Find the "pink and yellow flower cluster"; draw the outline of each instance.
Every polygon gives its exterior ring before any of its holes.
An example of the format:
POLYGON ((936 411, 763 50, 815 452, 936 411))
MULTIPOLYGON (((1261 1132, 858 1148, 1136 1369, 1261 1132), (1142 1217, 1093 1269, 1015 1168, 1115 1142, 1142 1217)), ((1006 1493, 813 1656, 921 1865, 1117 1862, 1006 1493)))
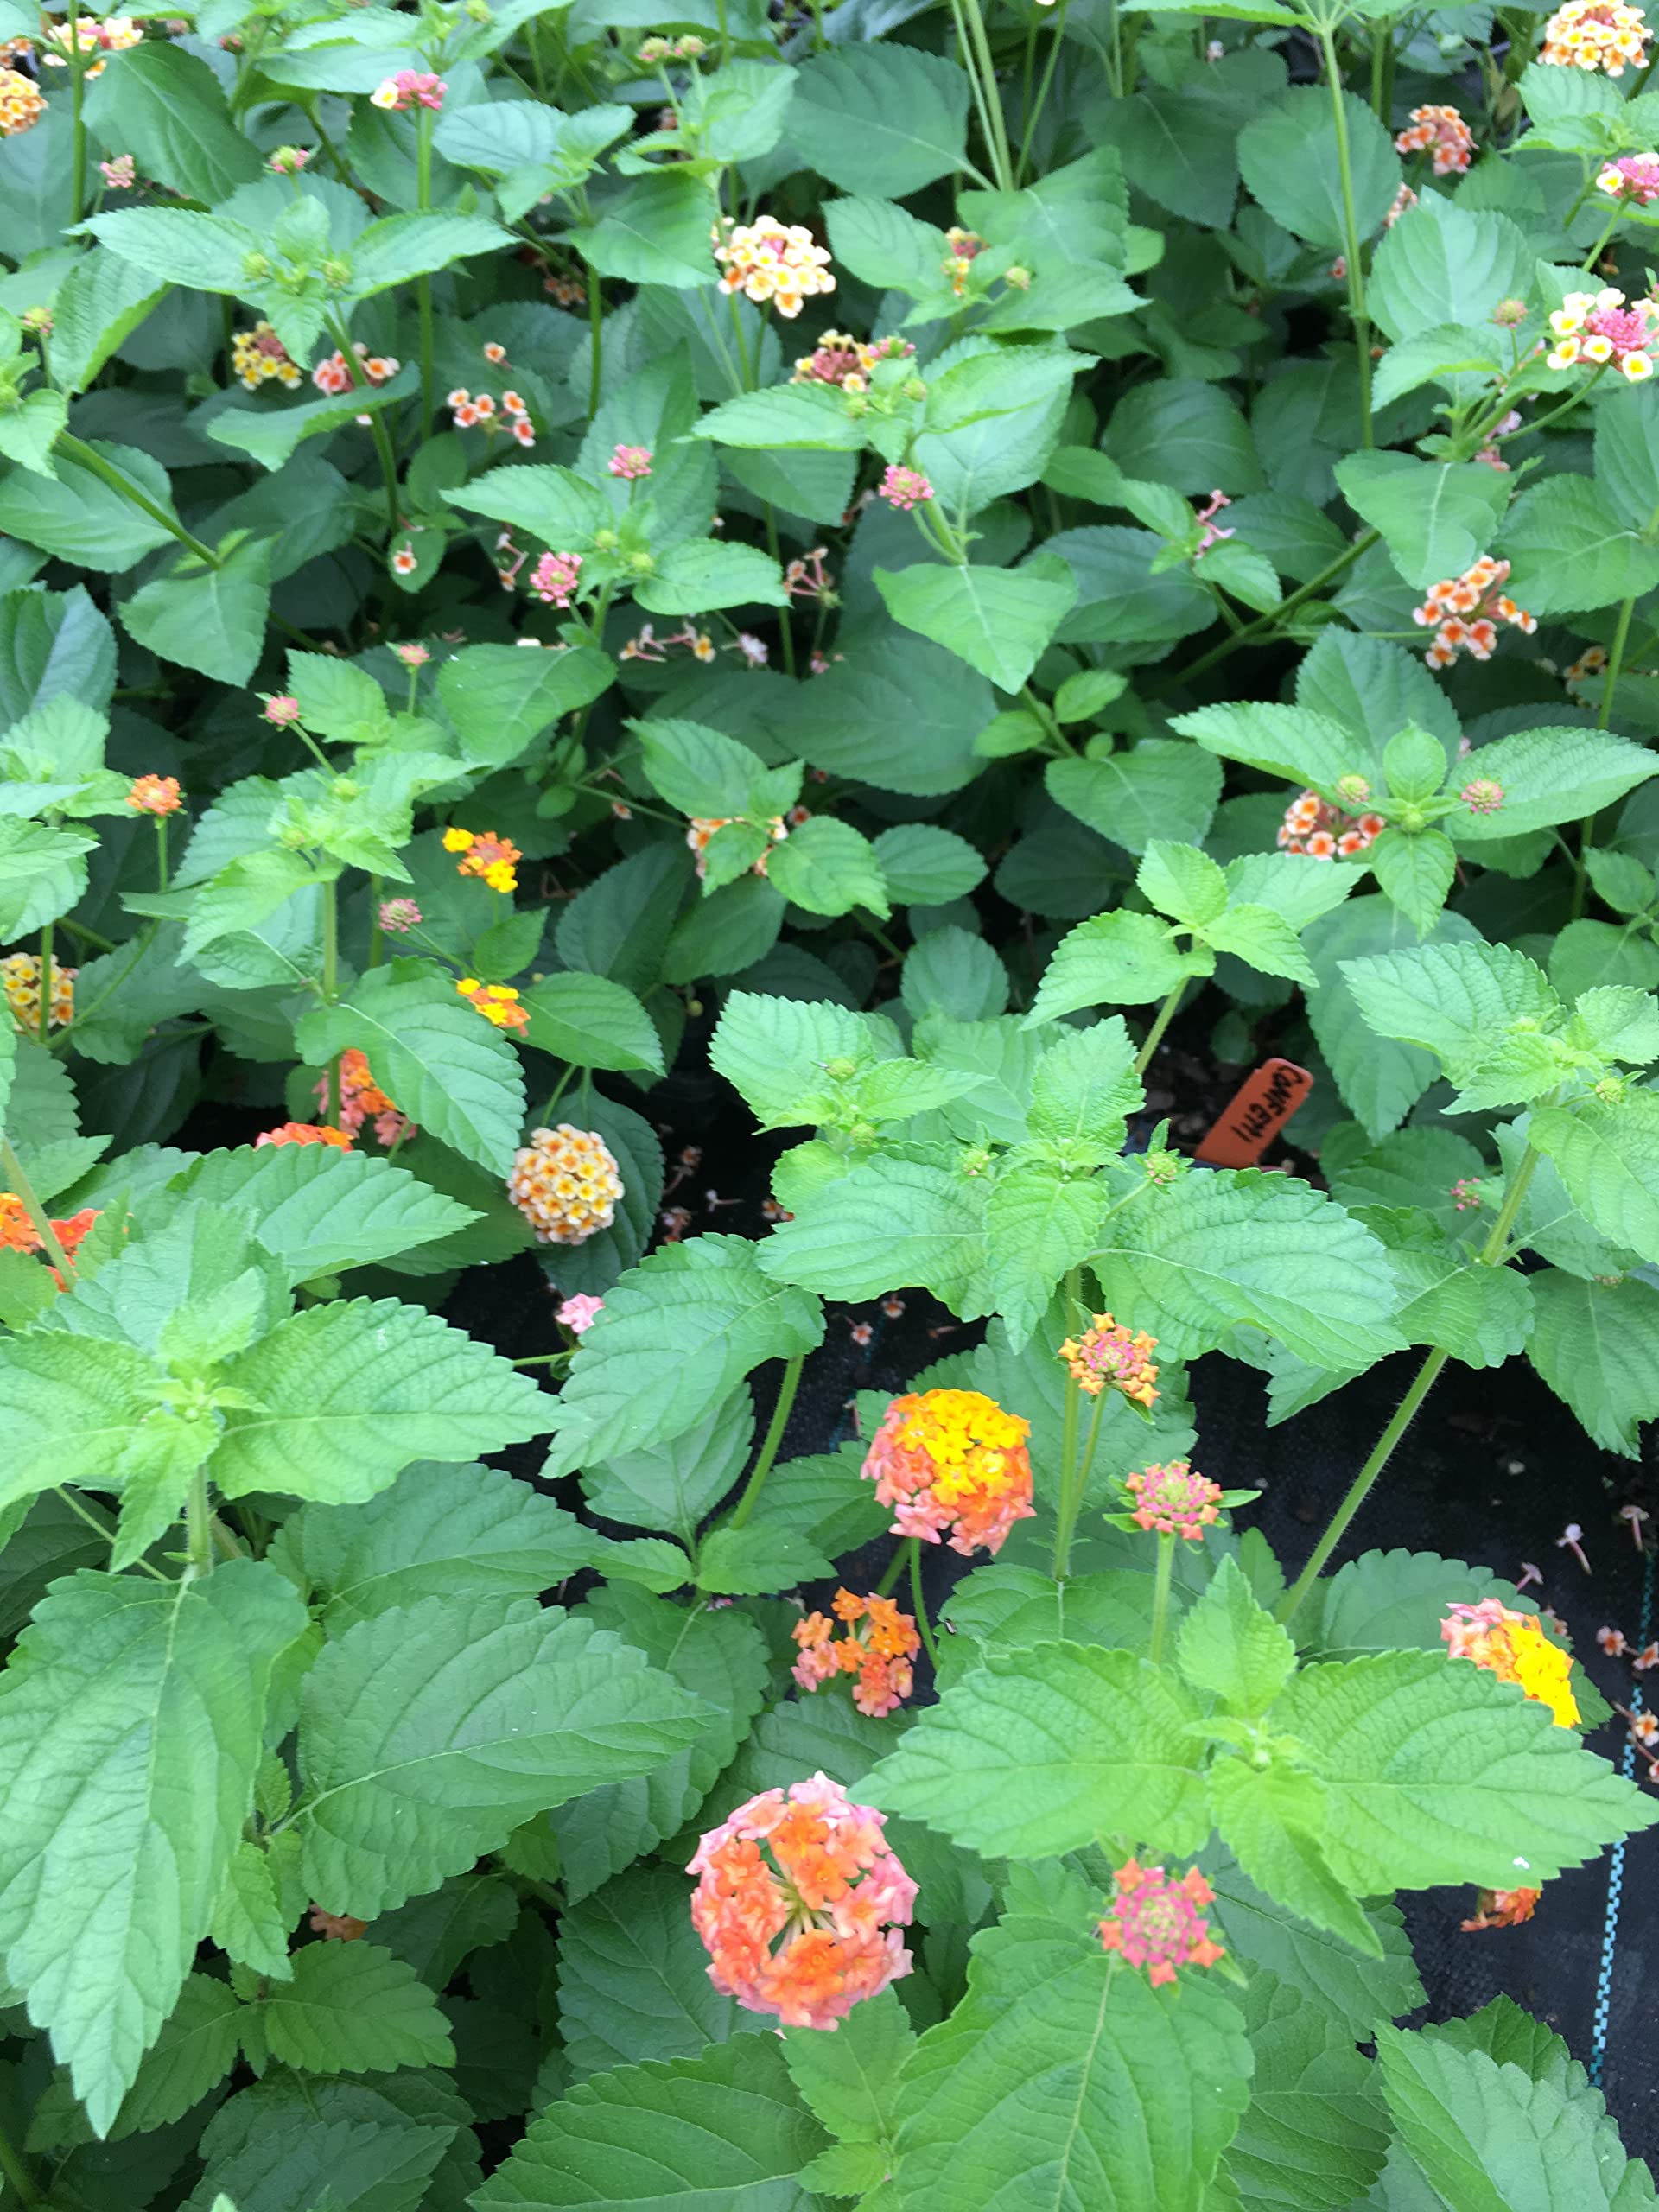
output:
POLYGON ((1630 383, 1645 381, 1654 374, 1653 343, 1659 323, 1659 305, 1646 297, 1631 302, 1617 288, 1606 287, 1595 293, 1574 292, 1567 294, 1560 308, 1548 317, 1557 343, 1546 357, 1548 367, 1558 372, 1584 362, 1600 367, 1611 363, 1630 383))
POLYGON ((1527 1697, 1547 1706, 1558 1726, 1575 1726, 1580 1718, 1570 1683, 1572 1654, 1548 1641, 1538 1618, 1513 1611, 1495 1598, 1452 1605, 1441 1623, 1441 1634, 1453 1658, 1466 1659, 1504 1681, 1519 1685, 1527 1697))
POLYGON ((1395 149, 1402 154, 1432 150, 1433 172, 1437 177, 1467 171, 1475 146, 1472 134, 1457 110, 1452 106, 1430 104, 1413 109, 1409 125, 1395 138, 1395 149))
POLYGON ((806 298, 834 291, 836 283, 828 251, 816 244, 809 230, 800 226, 785 226, 769 214, 762 214, 753 224, 714 228, 714 257, 721 266, 721 289, 728 294, 741 293, 759 305, 773 304, 786 320, 798 317, 806 298))
POLYGON ((1141 1867, 1133 1856, 1114 1872, 1114 1892, 1097 1929, 1103 1947, 1137 1970, 1144 1969, 1153 1987, 1173 1984, 1181 1967, 1192 1965, 1208 1968, 1225 1955, 1224 1948, 1212 1941, 1201 1910, 1213 1901, 1214 1891, 1196 1867, 1177 1880, 1161 1867, 1141 1867))
POLYGON ((1017 1521, 1033 1516, 1027 1421, 1006 1412, 982 1393, 936 1389, 922 1394, 905 1394, 892 1401, 860 1471, 874 1483, 877 1500, 895 1511, 891 1533, 938 1544, 942 1539, 964 1557, 981 1547, 995 1554, 1017 1521))

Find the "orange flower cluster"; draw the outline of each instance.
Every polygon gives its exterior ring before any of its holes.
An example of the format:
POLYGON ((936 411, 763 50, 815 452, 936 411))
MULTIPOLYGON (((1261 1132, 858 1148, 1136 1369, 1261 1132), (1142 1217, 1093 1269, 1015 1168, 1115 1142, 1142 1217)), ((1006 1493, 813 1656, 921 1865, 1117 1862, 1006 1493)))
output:
MULTIPOLYGON (((358 1048, 347 1048, 340 1057, 339 1124, 350 1137, 357 1135, 365 1122, 372 1118, 375 1135, 382 1144, 390 1147, 406 1133, 410 1135, 417 1134, 387 1094, 375 1084, 365 1053, 358 1048)), ((315 1089, 319 1106, 327 1109, 330 1079, 326 1072, 315 1089)))
MULTIPOLYGON (((0 1192, 0 1249, 28 1253, 41 1253, 44 1249, 44 1241, 30 1219, 20 1198, 10 1192, 0 1192)), ((99 1217, 98 1209, 85 1208, 66 1219, 51 1219, 51 1226, 66 1254, 72 1258, 99 1217)))
POLYGON ((1387 825, 1384 817, 1372 811, 1356 817, 1324 800, 1317 791, 1305 789, 1287 809, 1277 836, 1279 848, 1322 861, 1353 857, 1365 850, 1387 825))
POLYGON ((1454 1658, 1466 1659, 1504 1681, 1520 1685, 1527 1697, 1548 1707, 1556 1726, 1569 1726, 1579 1722, 1580 1713, 1570 1685, 1571 1654, 1548 1641, 1537 1618, 1510 1610, 1495 1598, 1475 1604, 1455 1603, 1441 1623, 1441 1635, 1454 1658))
POLYGON ((181 786, 176 778, 146 772, 136 779, 126 796, 126 803, 134 811, 164 817, 179 810, 182 802, 181 786))
POLYGON ((1108 1387, 1119 1390, 1127 1399, 1150 1410, 1159 1394, 1155 1387, 1159 1369, 1148 1356, 1156 1347, 1156 1339, 1144 1332, 1131 1333, 1109 1313, 1093 1315, 1091 1325, 1077 1338, 1069 1338, 1060 1345, 1058 1356, 1066 1362, 1072 1377, 1085 1394, 1096 1397, 1108 1387))
POLYGON ((255 1140, 255 1148, 271 1147, 324 1145, 348 1150, 353 1148, 350 1137, 340 1128, 327 1124, 315 1124, 289 1121, 260 1134, 255 1140))
POLYGON ((833 1641, 834 1623, 816 1611, 794 1626, 791 1634, 801 1652, 791 1672, 800 1688, 810 1694, 842 1673, 855 1676, 852 1697, 860 1712, 880 1718, 904 1702, 913 1688, 912 1661, 921 1647, 913 1617, 902 1611, 893 1600, 875 1594, 862 1599, 843 1588, 837 1591, 832 1609, 846 1631, 839 1642, 833 1641))
POLYGON ((1433 174, 1437 176, 1467 171, 1475 146, 1472 134, 1457 110, 1450 105, 1427 105, 1412 110, 1409 127, 1401 131, 1394 140, 1395 149, 1402 154, 1433 149, 1433 174))
POLYGON ((1114 1872, 1115 1887, 1108 1914, 1097 1925, 1103 1949, 1119 1955, 1132 1968, 1145 1968, 1154 1988, 1176 1981, 1179 1968, 1189 1965, 1210 1967, 1224 1956, 1224 1949, 1209 1938, 1208 1922, 1200 1916, 1201 1910, 1212 1902, 1214 1892, 1196 1866, 1177 1881, 1160 1867, 1141 1867, 1133 1857, 1114 1872))
POLYGON ((1017 1521, 1033 1516, 1027 1421, 1007 1413, 984 1395, 965 1390, 933 1389, 920 1395, 908 1394, 893 1399, 860 1472, 874 1483, 879 1502, 895 1510, 892 1533, 937 1544, 944 1536, 951 1548, 965 1557, 982 1546, 995 1555, 1017 1521))
POLYGON ((715 1986, 753 2012, 776 2016, 785 2024, 833 2030, 857 2002, 875 1995, 912 1969, 899 1929, 911 1922, 917 1887, 886 1841, 882 1814, 849 1801, 842 1787, 821 1772, 785 1789, 764 1791, 739 1807, 721 1826, 703 1834, 687 1871, 701 1878, 690 1904, 693 1925, 710 1955, 709 1977, 715 1986))
POLYGON ((1603 69, 1611 78, 1621 75, 1627 63, 1639 69, 1645 66, 1647 28, 1643 9, 1613 0, 1565 0, 1547 22, 1540 59, 1545 64, 1574 67, 1590 73, 1603 69))
POLYGON ((1510 573, 1510 563, 1483 556, 1459 578, 1443 580, 1429 587, 1424 603, 1413 610, 1413 619, 1420 627, 1435 627, 1435 639, 1424 655, 1431 667, 1452 665, 1460 650, 1484 662, 1491 658, 1497 639, 1497 622, 1500 620, 1530 634, 1537 628, 1535 618, 1499 591, 1510 573), (1475 614, 1473 622, 1462 619, 1475 614))
MULTIPOLYGON (((37 954, 16 952, 0 959, 0 988, 17 1025, 37 1034, 40 1029, 41 961, 37 954)), ((73 1011, 73 986, 79 969, 62 967, 54 957, 52 963, 52 988, 48 1027, 60 1027, 70 1022, 73 1011)))
POLYGON ((1153 1465, 1126 1478, 1126 1488, 1135 1502, 1131 1518, 1142 1529, 1196 1542, 1202 1541, 1202 1529, 1217 1522, 1223 1492, 1219 1486, 1192 1470, 1188 1460, 1179 1459, 1162 1465, 1153 1465))
POLYGON ((1516 1926, 1531 1919, 1542 1892, 1537 1888, 1522 1888, 1508 1891, 1481 1890, 1478 1893, 1476 1915, 1460 1923, 1463 1932, 1473 1932, 1496 1927, 1516 1926))
POLYGON ((524 855, 511 842, 491 833, 475 833, 455 826, 445 830, 442 841, 445 850, 464 855, 458 863, 457 871, 461 875, 481 878, 492 889, 507 895, 516 891, 518 885, 514 866, 524 855))
POLYGON ((529 1027, 530 1010, 519 1003, 519 993, 511 986, 481 983, 478 978, 462 977, 456 980, 456 991, 494 1027, 523 1031, 529 1027))
POLYGON ((538 1243, 579 1245, 614 1222, 616 1204, 625 1192, 615 1156, 599 1136, 563 1122, 555 1128, 539 1128, 532 1131, 530 1145, 518 1150, 506 1185, 509 1195, 534 1230, 538 1243))

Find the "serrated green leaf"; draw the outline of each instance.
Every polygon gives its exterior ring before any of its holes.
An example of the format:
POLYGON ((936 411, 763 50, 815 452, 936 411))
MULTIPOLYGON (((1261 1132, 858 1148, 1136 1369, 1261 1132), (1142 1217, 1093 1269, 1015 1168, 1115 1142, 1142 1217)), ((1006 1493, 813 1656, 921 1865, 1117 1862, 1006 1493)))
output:
POLYGON ((1030 571, 925 562, 895 572, 877 567, 873 578, 893 619, 959 656, 1006 692, 1019 693, 1077 597, 1077 586, 1062 564, 1056 563, 1061 580, 1030 571))
POLYGON ((1198 844, 1206 833, 1221 792, 1222 774, 1203 752, 1166 739, 1146 739, 1128 751, 1095 760, 1068 759, 1051 762, 1045 772, 1046 788, 1056 803, 1103 836, 1132 853, 1145 853, 1155 838, 1198 844))
POLYGON ((1086 1258, 1097 1242, 1105 1210, 1105 1192, 1092 1180, 1068 1180, 1048 1167, 1034 1164, 1006 1168, 992 1188, 986 1205, 984 1228, 997 1311, 1002 1315, 1015 1349, 1027 1343, 1066 1271, 1086 1258))
POLYGON ((692 1925, 687 1904, 687 1884, 677 1870, 641 1866, 622 1873, 572 1906, 561 1920, 558 1977, 559 2031, 577 2080, 639 2062, 693 2059, 752 2023, 733 1999, 710 1985, 707 1952, 692 1925))
POLYGON ((291 1979, 267 1989, 257 2015, 271 2055, 285 2064, 317 2075, 393 2072, 404 2066, 452 2065, 454 2046, 435 1997, 407 1963, 380 1946, 360 1941, 310 1942, 293 1955, 291 1979))
POLYGON ((884 920, 890 912, 883 872, 868 840, 850 824, 827 815, 817 815, 793 830, 785 842, 772 848, 768 864, 769 880, 779 892, 810 912, 838 917, 862 906, 884 920))
POLYGON ((1279 1906, 1369 1957, 1381 1957, 1382 1943, 1362 1908, 1334 1875, 1319 1839, 1330 1811, 1325 1790, 1312 1775, 1281 1764, 1258 1768, 1238 1758, 1217 1759, 1206 1777, 1211 1811, 1222 1840, 1252 1882, 1279 1906))
POLYGON ((1192 957, 1183 954, 1175 944, 1170 925, 1157 917, 1121 910, 1095 916, 1070 930, 1052 957, 1026 1024, 1034 1027, 1066 1014, 1099 1006, 1144 1003, 1163 997, 1195 971, 1192 957))
POLYGON ((1302 1992, 1266 1976, 1254 1978, 1242 2001, 1255 2061, 1249 2103, 1223 2160, 1223 2171, 1243 2206, 1263 2212, 1342 2212, 1362 2198, 1382 2168, 1388 2152, 1389 2130, 1372 2069, 1353 2048, 1351 2037, 1327 2010, 1302 1992))
POLYGON ((1659 1093, 1634 1089, 1615 1103, 1585 1097, 1571 1108, 1550 1106, 1533 1112, 1528 1127, 1530 1143, 1552 1160, 1569 1198, 1587 1220, 1605 1236, 1647 1258, 1659 1259, 1659 1093))
POLYGON ((1249 1716, 1262 1714, 1283 1688, 1295 1665, 1295 1647, 1287 1632, 1257 1603, 1236 1559, 1224 1558, 1202 1595, 1184 1617, 1176 1646, 1177 1665, 1192 1688, 1217 1697, 1224 1709, 1249 1716))
POLYGON ((824 1297, 851 1302, 880 1295, 896 1285, 925 1287, 952 1306, 974 1295, 972 1286, 985 1258, 985 1197, 982 1185, 958 1173, 905 1160, 881 1160, 859 1166, 823 1190, 807 1212, 781 1225, 756 1249, 759 1266, 773 1281, 796 1284, 824 1297))
POLYGON ((1536 1321, 1527 1347, 1529 1359, 1540 1376, 1574 1414, 1597 1446, 1632 1459, 1639 1456, 1641 1423, 1659 1415, 1659 1291, 1635 1277, 1611 1283, 1580 1281, 1556 1269, 1531 1279, 1536 1321))
POLYGON ((215 1151, 189 1166, 172 1185, 185 1200, 234 1210, 260 1246, 283 1263, 290 1281, 387 1259, 463 1229, 478 1216, 395 1164, 367 1154, 316 1145, 248 1147, 215 1151))

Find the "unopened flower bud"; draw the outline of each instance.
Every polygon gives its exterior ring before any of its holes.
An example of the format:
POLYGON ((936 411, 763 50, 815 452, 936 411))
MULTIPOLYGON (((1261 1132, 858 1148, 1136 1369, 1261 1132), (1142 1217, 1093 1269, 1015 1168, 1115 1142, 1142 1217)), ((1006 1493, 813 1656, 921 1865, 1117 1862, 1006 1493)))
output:
POLYGON ((341 256, 330 256, 321 264, 321 272, 325 280, 331 287, 342 288, 350 282, 353 272, 353 264, 349 259, 341 256))
POLYGON ((632 573, 639 575, 648 575, 653 573, 655 566, 653 556, 648 551, 638 550, 628 556, 628 566, 632 573))
POLYGON ((1341 806, 1351 810, 1364 804, 1372 794, 1368 779, 1359 773, 1348 773, 1340 778, 1335 786, 1335 794, 1341 806))
POLYGON ((242 270, 245 276, 254 280, 267 279, 272 273, 272 265, 268 257, 259 252, 252 252, 244 257, 242 270))
POLYGON ((878 1132, 874 1125, 867 1122, 861 1122, 855 1124, 849 1133, 852 1144, 856 1149, 867 1149, 876 1142, 878 1132))
POLYGON ((832 1080, 839 1083, 849 1080, 856 1074, 856 1063, 849 1058, 840 1057, 825 1063, 825 1071, 832 1080))
POLYGON ((1502 785, 1494 779, 1482 777, 1475 779, 1464 788, 1459 795, 1461 801, 1472 812, 1478 814, 1491 814, 1499 810, 1503 803, 1504 792, 1502 785))
POLYGON ((912 401, 920 401, 925 397, 928 387, 924 380, 915 376, 908 378, 903 387, 904 397, 912 401))
POLYGON ((603 552, 614 551, 619 543, 618 534, 613 529, 602 528, 594 533, 594 543, 595 550, 603 552))
POLYGON ((1525 301, 1511 296, 1501 300, 1492 310, 1491 319, 1494 324, 1504 327, 1516 327, 1524 320, 1527 311, 1525 301))
POLYGON ((1023 291, 1028 289, 1032 282, 1032 273, 1021 264, 1014 264, 1004 271, 1004 283, 1023 291))

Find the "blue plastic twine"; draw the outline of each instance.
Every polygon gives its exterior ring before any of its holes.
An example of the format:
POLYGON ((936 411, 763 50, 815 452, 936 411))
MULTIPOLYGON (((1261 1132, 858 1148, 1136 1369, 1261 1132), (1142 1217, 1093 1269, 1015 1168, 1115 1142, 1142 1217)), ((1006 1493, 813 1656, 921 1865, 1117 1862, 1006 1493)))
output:
MULTIPOLYGON (((1610 2003, 1625 1860, 1625 1841, 1617 1842, 1611 1854, 1603 1942, 1594 2007, 1589 2076, 1595 2088, 1602 2088, 1609 2025, 1610 2003)), ((1646 1552, 1637 1648, 1644 1649, 1649 1638, 1655 1573, 1655 1554, 1650 1548, 1646 1552)), ((1634 1741, 1627 1739, 1621 1763, 1621 1771, 1626 1779, 1633 1778, 1637 1752, 1634 1741)), ((1631 1710, 1638 1714, 1644 1709, 1641 1682, 1637 1681, 1632 1689, 1631 1710)))

